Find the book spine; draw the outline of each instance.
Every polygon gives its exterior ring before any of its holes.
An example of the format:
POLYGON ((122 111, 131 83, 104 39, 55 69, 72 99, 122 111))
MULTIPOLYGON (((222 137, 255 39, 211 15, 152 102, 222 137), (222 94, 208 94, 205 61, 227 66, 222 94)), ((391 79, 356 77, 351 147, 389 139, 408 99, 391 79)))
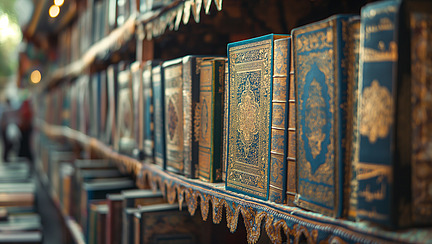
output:
POLYGON ((184 166, 183 161, 183 151, 184 147, 183 134, 183 86, 182 65, 181 61, 164 68, 165 78, 164 76, 165 88, 165 110, 166 150, 166 159, 167 169, 176 173, 183 173, 184 166))
POLYGON ((201 58, 187 56, 183 60, 183 123, 183 140, 184 144, 183 149, 184 165, 183 172, 186 177, 193 178, 198 178, 198 157, 199 135, 199 129, 196 120, 199 115, 195 112, 199 111, 196 109, 199 102, 200 76, 200 70, 199 66, 201 62, 201 58))
POLYGON ((411 120, 412 134, 412 152, 411 156, 412 168, 412 219, 415 224, 423 225, 432 223, 432 193, 427 186, 432 186, 432 157, 430 151, 432 139, 432 130, 430 120, 432 112, 432 104, 430 98, 432 95, 432 50, 430 46, 426 48, 427 43, 431 44, 432 38, 432 17, 430 13, 418 12, 410 14, 411 40, 411 67, 412 81, 411 88, 412 98, 411 102, 412 112, 411 120), (426 114, 429 119, 424 118, 426 114))
POLYGON ((166 167, 166 159, 165 136, 165 112, 164 87, 163 70, 161 65, 152 68, 153 90, 154 118, 155 131, 154 142, 154 153, 155 163, 163 169, 167 168, 166 167))
POLYGON ((290 68, 289 73, 290 79, 289 84, 288 107, 288 130, 287 169, 287 174, 286 178, 287 182, 286 187, 286 204, 289 206, 294 206, 294 202, 297 191, 296 154, 296 128, 295 121, 296 111, 295 88, 294 65, 293 50, 293 46, 290 42, 290 68))
POLYGON ((295 201, 298 206, 333 217, 341 217, 343 208, 343 193, 346 174, 344 166, 345 158, 346 111, 347 55, 348 50, 346 43, 348 37, 347 22, 350 15, 338 15, 313 24, 293 30, 293 36, 296 88, 296 101, 297 105, 296 116, 297 141, 296 152, 298 179, 297 177, 298 190, 295 201))
POLYGON ((204 181, 211 182, 216 182, 221 180, 221 146, 220 148, 222 137, 222 119, 220 115, 222 112, 222 99, 224 76, 224 60, 212 60, 210 61, 206 61, 201 64, 200 93, 199 118, 200 124, 199 155, 199 178, 204 181))
MULTIPOLYGON (((368 5, 362 8, 361 15, 360 65, 359 72, 360 76, 359 119, 360 144, 359 151, 359 161, 357 171, 358 188, 357 203, 357 218, 389 226, 394 225, 394 217, 391 212, 396 210, 396 203, 393 199, 395 189, 393 182, 400 179, 394 179, 394 165, 395 135, 394 114, 396 94, 395 83, 396 79, 395 70, 398 59, 398 45, 396 37, 396 30, 399 2, 385 1, 368 5)), ((402 211, 397 218, 402 217, 406 211, 402 211)))
POLYGON ((346 216, 353 220, 356 218, 357 198, 358 183, 356 175, 356 169, 358 161, 358 146, 359 141, 358 130, 358 88, 359 78, 358 74, 359 64, 360 30, 360 18, 354 18, 349 21, 349 58, 348 82, 347 85, 347 129, 346 166, 349 170, 348 182, 347 183, 345 195, 347 210, 346 216))
MULTIPOLYGON (((143 139, 142 135, 143 133, 143 127, 142 129, 143 123, 142 119, 143 107, 143 93, 142 95, 143 87, 142 89, 143 70, 140 62, 136 60, 131 66, 132 87, 133 107, 133 117, 135 122, 133 123, 134 127, 133 132, 134 130, 133 136, 135 143, 135 149, 136 147, 141 154, 143 147, 142 143, 143 139)), ((138 156, 139 159, 139 155, 134 155, 138 156)))
POLYGON ((270 174, 269 200, 278 203, 284 203, 286 196, 286 183, 287 163, 286 159, 287 155, 287 129, 288 123, 287 119, 288 115, 288 103, 287 105, 288 90, 287 77, 288 79, 290 52, 289 53, 290 44, 290 38, 282 38, 274 41, 274 54, 273 77, 272 119, 271 134, 270 174))
POLYGON ((154 122, 153 117, 154 115, 152 85, 153 87, 151 73, 152 65, 148 64, 145 68, 143 75, 143 100, 144 106, 143 113, 143 141, 142 139, 144 155, 149 158, 153 157, 154 153, 154 122))
POLYGON ((226 61, 224 75, 225 76, 224 85, 224 98, 223 105, 224 103, 223 116, 223 126, 222 155, 222 160, 221 164, 222 172, 222 181, 226 181, 226 172, 227 152, 227 142, 228 122, 228 93, 229 95, 228 86, 229 80, 228 63, 226 59, 226 61))

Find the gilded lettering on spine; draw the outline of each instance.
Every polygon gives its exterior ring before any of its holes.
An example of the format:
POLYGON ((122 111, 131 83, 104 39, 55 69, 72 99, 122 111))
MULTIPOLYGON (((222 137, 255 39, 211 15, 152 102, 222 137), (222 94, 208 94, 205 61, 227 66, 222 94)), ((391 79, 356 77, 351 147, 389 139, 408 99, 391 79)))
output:
POLYGON ((411 72, 412 76, 411 85, 411 101, 412 117, 411 121, 412 133, 412 152, 411 156, 412 166, 412 214, 414 222, 422 224, 430 223, 432 218, 432 128, 431 124, 432 112, 432 48, 430 44, 432 41, 432 17, 428 14, 414 13, 410 15, 411 37, 411 72))
POLYGON ((229 81, 230 85, 229 94, 228 142, 227 177, 227 187, 236 189, 249 194, 265 199, 268 197, 269 147, 270 130, 269 129, 271 112, 272 58, 272 52, 273 38, 269 38, 247 43, 241 45, 229 47, 229 81))

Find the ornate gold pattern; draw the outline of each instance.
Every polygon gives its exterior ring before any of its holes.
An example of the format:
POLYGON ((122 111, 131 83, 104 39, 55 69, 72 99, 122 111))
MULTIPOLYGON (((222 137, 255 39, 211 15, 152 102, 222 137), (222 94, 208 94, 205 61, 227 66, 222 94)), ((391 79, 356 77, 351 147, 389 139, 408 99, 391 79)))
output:
POLYGON ((360 126, 359 130, 361 135, 368 137, 368 138, 371 143, 375 143, 377 139, 387 137, 390 132, 390 129, 393 124, 393 100, 390 91, 385 87, 380 85, 378 81, 375 79, 369 87, 364 88, 362 96, 359 114, 360 120, 360 126))
POLYGON ((384 42, 380 41, 379 44, 379 50, 364 47, 362 51, 363 53, 363 61, 366 62, 381 62, 390 61, 395 62, 398 60, 398 56, 397 45, 394 41, 390 42, 387 52, 386 49, 384 42))
POLYGON ((240 97, 241 101, 238 105, 239 109, 239 113, 243 115, 243 122, 239 124, 238 132, 240 132, 241 140, 244 145, 246 150, 248 150, 252 141, 253 137, 259 132, 256 126, 257 121, 256 120, 256 115, 258 108, 259 104, 255 100, 254 94, 249 90, 245 90, 240 97))
POLYGON ((325 106, 325 102, 323 98, 322 89, 321 85, 314 78, 310 86, 309 91, 309 96, 306 102, 306 108, 308 111, 305 118, 308 129, 305 133, 309 141, 309 146, 314 159, 321 151, 321 144, 325 138, 325 134, 323 132, 323 128, 327 122, 325 119, 326 117, 324 113, 325 106))

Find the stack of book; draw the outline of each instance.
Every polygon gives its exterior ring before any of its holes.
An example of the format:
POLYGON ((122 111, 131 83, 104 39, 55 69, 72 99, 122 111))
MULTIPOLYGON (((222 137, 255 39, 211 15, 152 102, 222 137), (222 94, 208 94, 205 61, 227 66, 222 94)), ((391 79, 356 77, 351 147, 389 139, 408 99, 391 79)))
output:
POLYGON ((36 189, 36 184, 31 172, 29 162, 27 161, 14 161, 12 162, 0 164, 0 243, 42 243, 42 229, 41 218, 37 212, 35 207, 36 189))

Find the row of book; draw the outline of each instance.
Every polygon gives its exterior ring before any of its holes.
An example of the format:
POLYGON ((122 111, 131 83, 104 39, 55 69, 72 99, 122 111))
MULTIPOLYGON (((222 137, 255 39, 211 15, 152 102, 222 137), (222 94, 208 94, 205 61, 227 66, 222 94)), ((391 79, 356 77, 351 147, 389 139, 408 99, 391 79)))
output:
MULTIPOLYGON (((145 243, 219 243, 223 240, 228 240, 244 242, 246 238, 244 232, 241 236, 231 234, 225 226, 214 226, 211 221, 203 221, 200 214, 190 215, 186 208, 180 211, 178 203, 168 204, 162 192, 143 189, 137 189, 132 178, 124 174, 114 162, 102 159, 82 159, 83 155, 73 158, 68 157, 73 153, 70 146, 62 144, 62 146, 37 133, 37 140, 40 144, 41 151, 37 154, 40 170, 47 174, 43 168, 43 161, 49 161, 50 168, 58 169, 59 188, 55 189, 55 183, 58 179, 50 178, 48 185, 53 186, 54 191, 53 196, 63 215, 72 219, 78 224, 82 237, 86 243, 108 243, 123 243, 128 244, 145 243)), ((67 243, 72 242, 73 238, 65 239, 67 243)))
POLYGON ((62 124, 99 139, 122 153, 151 158, 164 169, 210 182, 225 180, 227 189, 265 200, 297 206, 331 216, 372 221, 390 227, 431 224, 432 199, 428 190, 432 177, 428 148, 431 142, 429 114, 432 108, 429 99, 431 63, 430 56, 431 2, 419 0, 415 1, 385 1, 372 3, 362 8, 361 16, 337 15, 315 23, 293 29, 290 35, 270 35, 228 44, 228 61, 222 57, 189 56, 169 61, 111 65, 107 70, 91 75, 83 75, 75 81, 54 89, 43 98, 48 111, 44 119, 52 124, 62 124), (64 119, 59 115, 72 114, 64 119))
POLYGON ((0 164, 0 243, 20 243, 31 244, 42 243, 43 238, 41 218, 35 206, 36 196, 36 185, 32 174, 28 160, 13 160, 11 162, 0 164))
POLYGON ((58 38, 59 43, 57 52, 58 58, 58 66, 63 67, 77 60, 93 45, 105 37, 115 29, 122 26, 129 18, 133 16, 135 20, 136 15, 143 15, 169 5, 174 0, 87 0, 85 1, 76 1, 77 15, 77 19, 71 22, 70 27, 61 32, 58 38))

